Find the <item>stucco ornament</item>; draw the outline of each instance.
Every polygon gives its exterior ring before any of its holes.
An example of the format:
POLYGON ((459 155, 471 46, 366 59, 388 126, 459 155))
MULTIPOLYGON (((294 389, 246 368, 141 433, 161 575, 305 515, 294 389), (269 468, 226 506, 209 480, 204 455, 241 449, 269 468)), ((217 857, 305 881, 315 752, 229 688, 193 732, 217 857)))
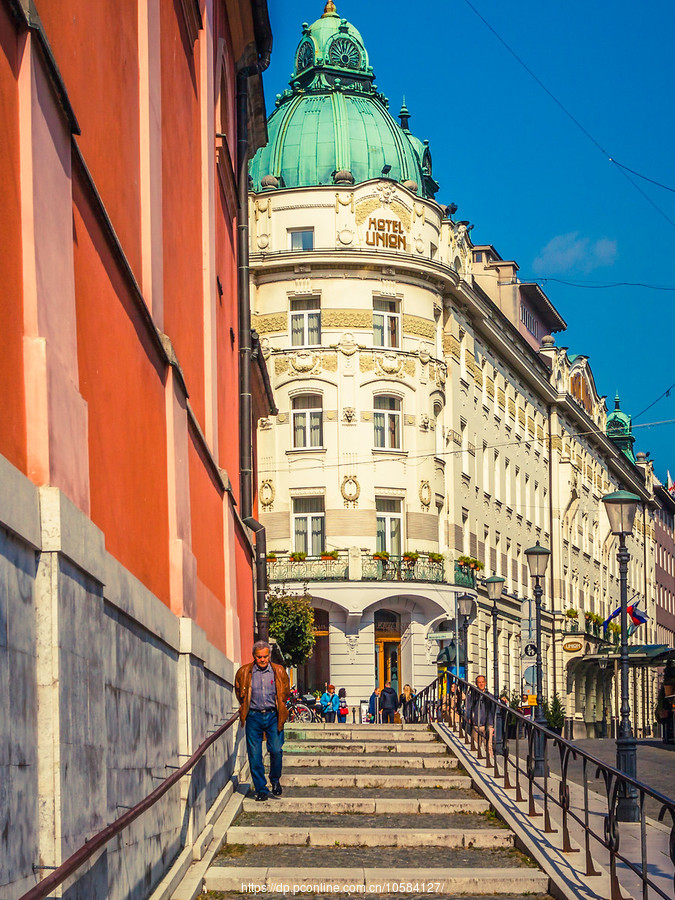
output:
POLYGON ((356 650, 358 642, 358 634, 354 635, 346 635, 346 641, 348 649, 350 663, 356 663, 356 650))
POLYGON ((259 420, 259 428, 264 431, 270 430, 272 426, 272 421, 270 417, 264 417, 259 420))
POLYGON ((340 243, 344 245, 349 245, 353 242, 354 236, 353 232, 349 228, 344 228, 338 233, 337 238, 340 243))
POLYGON ((429 638, 425 638, 425 651, 427 664, 431 666, 433 659, 433 651, 435 642, 432 642, 429 638))
POLYGON ((416 251, 420 254, 424 253, 425 245, 424 247, 424 242, 421 238, 417 238, 415 241, 415 247, 416 251))
POLYGON ((431 354, 429 346, 426 342, 422 342, 419 347, 418 354, 420 360, 423 365, 425 365, 429 362, 431 358, 431 354))
POLYGON ((260 346, 262 351, 263 357, 266 360, 270 358, 271 352, 270 340, 266 337, 260 338, 260 346))
POLYGON ((341 485, 341 493, 343 497, 345 507, 350 508, 356 508, 360 494, 360 486, 358 479, 354 474, 350 476, 344 476, 341 485))
POLYGON ((343 421, 347 424, 356 424, 356 409, 353 407, 344 407, 343 410, 343 421))
POLYGON ((355 340, 352 333, 346 331, 341 337, 338 345, 338 349, 344 356, 352 356, 358 349, 358 345, 355 340))
POLYGON ((321 359, 320 354, 305 350, 300 350, 290 356, 289 360, 290 368, 292 373, 304 375, 317 372, 321 370, 321 359))
POLYGON ((261 505, 268 511, 271 511, 275 497, 275 489, 272 480, 267 479, 262 482, 259 493, 260 501, 261 505))
POLYGON ((432 493, 430 483, 428 480, 422 480, 420 483, 419 492, 419 496, 422 506, 428 509, 430 506, 432 493))
POLYGON ((420 417, 420 430, 424 432, 429 431, 430 425, 430 418, 428 414, 422 414, 420 417))
POLYGON ((265 234, 260 234, 257 239, 257 244, 259 248, 264 250, 268 247, 270 242, 269 235, 265 234))
POLYGON ((394 353, 386 353, 384 354, 378 354, 375 358, 376 371, 380 374, 395 376, 401 373, 403 366, 403 359, 394 353))

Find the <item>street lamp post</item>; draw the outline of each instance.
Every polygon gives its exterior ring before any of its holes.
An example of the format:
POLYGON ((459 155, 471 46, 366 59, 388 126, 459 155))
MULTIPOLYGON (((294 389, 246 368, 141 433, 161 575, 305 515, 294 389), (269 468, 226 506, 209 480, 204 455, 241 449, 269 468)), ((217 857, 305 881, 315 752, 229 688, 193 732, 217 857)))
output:
MULTIPOLYGON (((497 603, 502 595, 505 579, 498 576, 492 576, 484 580, 489 598, 493 604, 491 612, 492 618, 493 642, 493 688, 495 699, 499 701, 499 664, 498 641, 498 629, 497 625, 498 615, 497 603)), ((495 718, 495 754, 501 754, 503 750, 503 721, 501 712, 498 707, 495 718)))
MULTIPOLYGON (((537 540, 536 545, 525 551, 529 569, 530 577, 535 579, 534 593, 535 597, 536 619, 536 639, 537 647, 536 658, 537 704, 535 714, 535 723, 544 728, 546 724, 543 708, 542 638, 541 608, 543 591, 539 580, 544 577, 550 557, 550 550, 541 546, 537 540)), ((534 764, 534 776, 544 776, 544 735, 538 728, 535 735, 534 748, 535 753, 534 764)))
MULTIPOLYGON (((630 555, 626 546, 626 536, 632 533, 635 516, 640 499, 637 495, 621 490, 605 495, 602 499, 608 516, 611 533, 619 538, 619 547, 617 557, 619 564, 620 586, 620 605, 621 643, 620 661, 621 677, 621 699, 620 722, 616 743, 616 767, 630 778, 637 779, 637 763, 636 740, 631 730, 629 695, 627 588, 627 574, 630 555)), ((640 820, 640 813, 636 788, 631 785, 621 784, 617 806, 617 817, 620 822, 636 822, 640 820)))
MULTIPOLYGON (((464 656, 465 666, 464 677, 467 682, 469 678, 468 671, 468 631, 469 621, 473 610, 474 598, 469 594, 466 593, 458 597, 457 602, 458 613, 461 620, 461 629, 463 637, 462 641, 462 645, 464 649, 464 656)), ((457 669, 459 675, 459 666, 461 655, 459 653, 457 669)))

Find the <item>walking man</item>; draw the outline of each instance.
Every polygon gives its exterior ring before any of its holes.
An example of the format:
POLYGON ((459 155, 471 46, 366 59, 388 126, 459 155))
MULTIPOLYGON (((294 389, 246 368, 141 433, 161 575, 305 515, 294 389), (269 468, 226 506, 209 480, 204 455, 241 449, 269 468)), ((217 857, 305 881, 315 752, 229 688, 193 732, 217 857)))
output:
POLYGON ((396 693, 391 687, 391 681, 386 681, 380 695, 379 706, 382 716, 382 724, 393 724, 395 712, 397 711, 399 704, 398 698, 396 693))
POLYGON ((472 729, 474 737, 479 736, 487 738, 487 742, 491 745, 493 732, 493 709, 480 695, 486 692, 486 680, 484 675, 478 675, 475 683, 478 690, 468 694, 465 705, 465 716, 468 726, 472 729))
POLYGON ((252 646, 253 662, 239 668, 235 677, 235 693, 240 705, 240 719, 246 730, 246 741, 247 751, 256 801, 268 801, 269 795, 262 756, 262 741, 265 734, 270 757, 270 779, 273 795, 279 797, 282 793, 281 779, 284 737, 283 728, 288 716, 286 702, 291 694, 288 676, 283 667, 270 662, 270 647, 267 642, 259 641, 252 646))

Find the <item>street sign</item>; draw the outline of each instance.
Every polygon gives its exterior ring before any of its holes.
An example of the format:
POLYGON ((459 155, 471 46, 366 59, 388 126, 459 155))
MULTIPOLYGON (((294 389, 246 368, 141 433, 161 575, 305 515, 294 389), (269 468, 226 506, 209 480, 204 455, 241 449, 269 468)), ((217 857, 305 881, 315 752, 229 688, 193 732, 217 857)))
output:
POLYGON ((432 632, 428 633, 427 638, 431 640, 449 640, 454 639, 455 635, 453 631, 442 631, 440 632, 432 632))
POLYGON ((524 649, 524 655, 529 658, 535 657, 537 654, 537 645, 534 643, 527 643, 524 649))

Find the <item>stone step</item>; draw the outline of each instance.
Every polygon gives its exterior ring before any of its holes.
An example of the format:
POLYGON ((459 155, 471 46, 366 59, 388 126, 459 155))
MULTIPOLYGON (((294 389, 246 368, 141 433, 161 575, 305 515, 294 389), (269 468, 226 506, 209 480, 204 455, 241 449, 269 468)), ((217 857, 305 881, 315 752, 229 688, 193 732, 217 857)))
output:
MULTIPOLYGON (((358 726, 333 728, 326 727, 324 731, 309 730, 304 726, 292 724, 285 727, 286 740, 341 740, 372 741, 385 742, 390 733, 373 726, 366 726, 359 728, 358 726)), ((437 736, 431 731, 400 731, 390 732, 392 741, 410 743, 437 743, 437 736)))
POLYGON ((355 724, 350 722, 340 725, 335 723, 317 722, 301 723, 289 723, 288 727, 299 728, 304 731, 313 732, 318 731, 348 729, 366 733, 394 732, 399 733, 403 731, 408 732, 420 732, 433 733, 429 726, 423 723, 399 724, 355 724))
POLYGON ((325 756, 296 753, 290 753, 284 756, 284 769, 305 767, 374 769, 383 768, 387 770, 393 768, 418 769, 457 769, 458 761, 455 757, 443 756, 406 756, 393 754, 385 757, 379 757, 366 755, 362 757, 341 755, 325 756))
MULTIPOLYGON (((420 797, 401 798, 328 797, 319 796, 309 797, 290 796, 285 795, 274 800, 273 813, 315 813, 332 815, 352 813, 378 815, 389 815, 404 814, 411 815, 428 814, 432 815, 477 814, 488 812, 490 808, 489 802, 481 798, 431 799, 420 797)), ((260 803, 252 799, 245 799, 243 807, 245 813, 260 813, 260 803)))
POLYGON ((376 847, 421 848, 425 850, 431 847, 491 849, 514 847, 514 835, 506 829, 472 828, 456 828, 430 829, 370 827, 295 827, 271 826, 262 824, 253 827, 233 826, 227 832, 226 844, 245 845, 331 847, 376 847))
MULTIPOLYGON (((388 787, 372 787, 348 785, 341 785, 337 788, 329 788, 324 790, 317 786, 294 786, 288 783, 285 774, 282 780, 283 788, 283 798, 308 798, 320 800, 332 799, 353 799, 376 800, 389 799, 398 800, 402 799, 419 801, 424 800, 439 800, 482 799, 471 787, 465 788, 454 785, 443 787, 432 785, 417 785, 417 779, 409 780, 407 784, 388 787)), ((316 770, 317 774, 324 776, 328 770, 316 770)))
MULTIPOLYGON (((314 787, 324 790, 330 788, 336 788, 353 786, 359 788, 409 788, 411 784, 411 774, 379 774, 375 772, 364 774, 347 773, 345 772, 330 774, 323 772, 300 772, 291 774, 287 772, 282 776, 282 785, 290 786, 314 787)), ((415 786, 427 788, 460 788, 469 789, 473 786, 469 776, 425 773, 427 774, 415 774, 414 779, 415 786)))
POLYGON ((393 753, 409 754, 418 752, 422 755, 447 755, 448 751, 445 745, 440 743, 421 743, 412 747, 410 742, 393 741, 389 743, 380 741, 356 741, 347 739, 341 740, 320 741, 316 740, 288 740, 288 735, 284 743, 284 752, 303 753, 363 753, 367 754, 376 753, 388 754, 393 753))

